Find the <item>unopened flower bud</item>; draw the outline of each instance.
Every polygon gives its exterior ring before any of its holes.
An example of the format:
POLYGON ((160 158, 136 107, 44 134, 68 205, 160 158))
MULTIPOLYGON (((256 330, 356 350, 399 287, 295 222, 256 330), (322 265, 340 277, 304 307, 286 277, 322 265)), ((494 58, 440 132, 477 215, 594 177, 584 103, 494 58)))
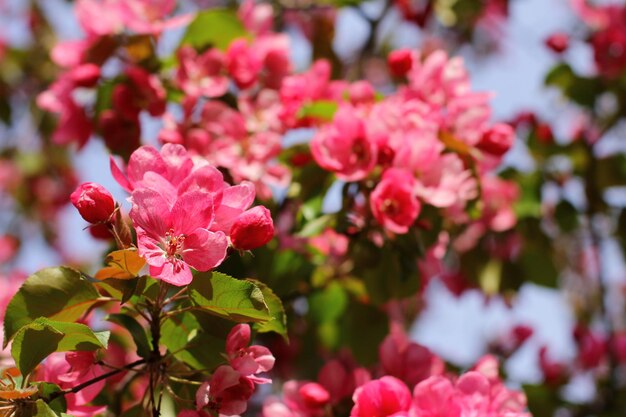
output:
POLYGON ((322 386, 317 383, 311 382, 305 384, 300 387, 299 392, 302 399, 307 406, 311 408, 320 408, 324 406, 329 402, 330 398, 329 392, 322 386))
POLYGON ((257 248, 265 244, 271 240, 274 234, 274 228, 272 219, 269 210, 262 206, 257 206, 246 211, 239 215, 233 224, 230 231, 230 236, 233 247, 242 250, 249 250, 257 248))
POLYGON ((412 52, 408 49, 402 49, 393 51, 389 54, 387 59, 389 68, 391 74, 397 77, 401 77, 407 74, 411 70, 412 66, 412 52))
POLYGON ((493 126, 485 132, 477 146, 478 148, 487 153, 497 156, 503 156, 511 147, 515 139, 515 133, 513 129, 510 125, 500 123, 493 126))
POLYGON ((567 50, 569 46, 569 36, 565 33, 557 32, 548 37, 545 41, 546 46, 550 49, 556 53, 560 54, 567 50))
POLYGON ((89 223, 98 223, 108 221, 115 209, 115 202, 111 194, 101 185, 89 182, 79 186, 70 196, 72 204, 77 208, 81 216, 89 223))
POLYGON ((94 87, 97 83, 99 79, 101 74, 100 69, 96 64, 87 63, 79 66, 75 68, 71 71, 71 78, 75 85, 79 87, 88 87, 86 88, 94 87))

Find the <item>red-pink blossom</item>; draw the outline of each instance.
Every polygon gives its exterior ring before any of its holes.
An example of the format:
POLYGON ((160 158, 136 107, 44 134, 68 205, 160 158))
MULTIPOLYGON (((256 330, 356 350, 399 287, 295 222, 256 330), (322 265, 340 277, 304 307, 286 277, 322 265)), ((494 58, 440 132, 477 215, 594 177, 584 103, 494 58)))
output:
POLYGON ((461 159, 457 154, 451 153, 446 153, 439 158, 431 169, 422 173, 417 180, 417 193, 419 197, 427 203, 437 207, 443 208, 458 205, 462 206, 468 201, 472 200, 478 196, 478 184, 476 178, 474 178, 470 170, 466 169, 461 159))
POLYGON ((514 209, 514 204, 517 200, 519 196, 519 187, 515 182, 504 180, 494 176, 489 175, 483 177, 481 181, 483 208, 481 221, 490 229, 499 232, 507 230, 515 226, 517 220, 517 216, 514 209))
POLYGON ((150 274, 173 285, 181 286, 189 284, 192 280, 191 267, 200 271, 207 271, 219 265, 225 259, 228 242, 225 234, 221 231, 213 232, 209 230, 214 216, 213 198, 207 191, 191 190, 179 196, 172 194, 165 188, 140 188, 133 191, 132 197, 133 205, 130 216, 136 229, 139 253, 150 266, 150 274))
POLYGON ((332 123, 322 128, 311 141, 311 151, 317 163, 323 168, 336 173, 339 178, 348 181, 355 181, 365 178, 373 168, 377 160, 377 150, 376 143, 368 138, 365 127, 365 123, 360 117, 356 115, 354 109, 343 107, 336 112, 332 123))
POLYGON ((433 375, 438 375, 443 373, 445 366, 444 362, 427 348, 414 342, 411 342, 403 331, 396 326, 392 328, 392 332, 387 336, 379 348, 379 355, 382 368, 386 375, 393 376, 403 381, 411 388, 421 381, 433 375))
POLYGON ((72 94, 76 85, 71 77, 70 73, 66 73, 51 85, 48 90, 41 93, 37 96, 37 105, 42 109, 59 115, 59 120, 55 130, 52 136, 53 141, 58 144, 65 145, 75 141, 80 148, 86 143, 92 133, 93 127, 91 121, 86 114, 85 109, 78 105, 74 99, 72 94))
POLYGON ((331 403, 336 404, 346 397, 350 397, 357 388, 363 385, 371 380, 370 372, 366 368, 358 367, 349 361, 345 360, 334 359, 327 362, 320 370, 318 374, 318 382, 327 390, 330 395, 330 399, 331 403))
POLYGON ((257 52, 248 45, 247 40, 243 39, 232 41, 226 52, 226 65, 229 73, 237 85, 241 89, 246 89, 251 87, 257 82, 262 66, 262 61, 257 52))
POLYGON ((406 233, 411 225, 415 222, 421 210, 421 204, 417 198, 416 191, 416 182, 414 178, 408 171, 396 168, 393 168, 386 171, 383 175, 382 179, 370 195, 370 207, 375 219, 386 229, 392 232, 401 234, 406 233))
MULTIPOLYGON (((96 363, 95 352, 68 352, 67 354, 59 353, 54 353, 48 357, 44 363, 39 369, 37 375, 38 380, 44 381, 56 384, 62 389, 70 389, 84 382, 100 376, 104 373, 103 369, 96 363)), ((77 417, 90 417, 104 411, 107 406, 94 406, 88 405, 102 390, 105 386, 106 381, 102 380, 88 386, 76 393, 70 393, 65 395, 65 399, 67 403, 67 412, 77 417)))
POLYGON ((228 90, 228 79, 225 75, 225 57, 223 53, 215 48, 210 48, 200 55, 190 46, 183 46, 178 50, 177 54, 179 62, 175 79, 178 86, 188 95, 194 97, 218 97, 224 95, 228 90))
POLYGON ((246 411, 248 401, 254 391, 254 384, 250 379, 242 375, 231 367, 227 365, 222 365, 215 370, 210 380, 201 385, 196 394, 196 405, 198 410, 205 409, 212 413, 217 413, 224 416, 233 416, 241 414, 246 411))
POLYGON ((271 379, 257 377, 256 374, 270 371, 274 365, 275 359, 269 349, 263 346, 257 345, 248 346, 251 339, 251 332, 249 324, 237 324, 229 333, 226 339, 226 353, 231 366, 242 375, 247 377, 252 381, 259 384, 270 383, 271 379))
POLYGON ((272 6, 266 3, 257 3, 253 0, 244 0, 241 4, 238 10, 238 16, 248 31, 252 32, 257 36, 263 36, 271 33, 273 24, 274 14, 272 6))
POLYGON ((126 27, 136 33, 143 34, 151 34, 158 35, 164 30, 178 27, 189 23, 194 16, 190 14, 181 15, 169 18, 166 18, 172 14, 176 6, 176 0, 121 0, 118 5, 120 17, 126 27))
POLYGON ((600 74, 609 78, 617 78, 626 68, 626 24, 621 24, 617 25, 612 25, 605 29, 597 32, 593 34, 590 41, 594 51, 594 57, 596 65, 600 74))
POLYGON ((355 404, 350 415, 352 417, 408 417, 409 409, 411 405, 411 395, 409 390, 403 382, 392 376, 385 376, 379 379, 371 381, 356 389, 353 396, 353 400, 355 404))

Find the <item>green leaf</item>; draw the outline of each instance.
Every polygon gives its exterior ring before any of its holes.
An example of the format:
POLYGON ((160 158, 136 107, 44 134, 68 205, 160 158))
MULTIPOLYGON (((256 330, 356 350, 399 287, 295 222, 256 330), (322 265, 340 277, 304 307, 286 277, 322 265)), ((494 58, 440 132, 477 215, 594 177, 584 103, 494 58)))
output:
POLYGON ((58 417, 58 416, 50 407, 47 403, 40 399, 36 401, 35 406, 36 409, 34 414, 33 417, 58 417))
POLYGON ((223 9, 213 9, 198 13, 195 18, 188 27, 182 39, 181 44, 189 44, 197 49, 201 49, 210 46, 214 46, 220 49, 225 50, 234 39, 245 37, 250 37, 234 11, 223 9))
POLYGON ((148 358, 151 353, 151 346, 148 340, 148 337, 144 329, 136 319, 126 314, 110 314, 106 319, 106 320, 119 325, 128 330, 131 335, 136 346, 138 355, 143 358, 148 358))
POLYGON ((342 335, 357 361, 364 366, 369 366, 375 364, 378 360, 378 348, 389 331, 388 322, 388 317, 382 310, 370 305, 363 304, 353 301, 343 316, 343 330, 342 335))
POLYGON ((40 317, 46 317, 58 321, 73 322, 95 303, 99 295, 94 286, 89 282, 83 279, 79 271, 65 267, 45 268, 28 277, 23 285, 10 302, 7 308, 4 323, 4 349, 20 328, 40 317))
POLYGON ((296 236, 301 237, 310 237, 315 236, 319 234, 325 230, 331 224, 334 219, 334 215, 327 214, 307 222, 300 232, 298 232, 296 236))
POLYGON ((248 281, 239 280, 219 272, 198 273, 189 287, 190 296, 193 303, 204 311, 238 322, 266 321, 271 318, 268 307, 265 302, 262 292, 259 287, 248 281))
POLYGON ((39 396, 44 399, 51 409, 55 412, 61 414, 62 417, 67 407, 65 396, 62 395, 49 402, 48 400, 53 393, 61 391, 61 388, 57 385, 52 383, 44 382, 38 382, 37 385, 39 396))
POLYGON ((335 281, 322 291, 319 291, 312 294, 309 300, 310 313, 316 322, 321 323, 325 323, 338 320, 344 313, 348 303, 348 297, 344 289, 335 281))
POLYGON ((255 323, 254 326, 257 331, 261 333, 273 332, 277 333, 286 338, 287 336, 287 319, 281 299, 272 291, 272 289, 265 284, 259 281, 250 279, 249 281, 256 285, 261 291, 270 313, 272 319, 266 322, 259 323, 255 323))
POLYGON ((304 105, 298 110, 297 116, 299 119, 306 118, 313 118, 320 119, 326 121, 330 121, 333 119, 334 115, 338 108, 338 103, 334 101, 328 100, 319 100, 304 105))
POLYGON ((199 370, 210 370, 224 363, 225 361, 222 355, 225 350, 225 338, 227 333, 215 335, 202 331, 202 325, 199 319, 191 312, 186 312, 171 316, 163 323, 161 341, 178 360, 182 361, 194 369, 199 370))
POLYGON ((38 318, 31 323, 23 327, 17 332, 13 341, 11 352, 17 366, 23 375, 30 374, 41 361, 54 352, 81 351, 91 351, 106 347, 109 332, 94 333, 90 328, 82 324, 54 321, 44 318, 38 318))

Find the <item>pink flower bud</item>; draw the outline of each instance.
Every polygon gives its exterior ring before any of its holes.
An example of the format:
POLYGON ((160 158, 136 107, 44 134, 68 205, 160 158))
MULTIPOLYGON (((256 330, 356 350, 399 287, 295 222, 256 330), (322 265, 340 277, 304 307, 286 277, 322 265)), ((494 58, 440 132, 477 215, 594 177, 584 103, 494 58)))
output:
POLYGON ((75 85, 79 87, 94 87, 98 81, 101 75, 99 67, 95 64, 87 63, 88 64, 83 64, 77 67, 71 71, 71 78, 75 85))
POLYGON ((515 139, 515 133, 511 126, 507 124, 500 123, 493 126, 487 131, 483 135, 477 147, 487 153, 497 156, 503 156, 511 147, 515 139))
POLYGON ((557 32, 548 37, 545 41, 546 46, 554 52, 559 54, 563 52, 568 49, 569 43, 569 36, 565 33, 557 32))
POLYGON ((321 385, 317 383, 312 382, 306 383, 299 388, 299 393, 306 406, 310 408, 320 408, 324 406, 328 403, 330 399, 330 395, 328 391, 321 385))
POLYGON ((115 209, 115 202, 111 194, 101 185, 89 182, 81 185, 72 193, 70 197, 73 205, 77 208, 81 216, 90 223, 98 223, 108 221, 115 209))
POLYGON ((412 66, 412 52, 408 49, 402 49, 393 51, 389 54, 387 59, 389 68, 391 74, 397 77, 401 77, 407 74, 411 70, 412 66))
POLYGON ((268 209, 262 206, 257 206, 244 212, 237 217, 230 230, 230 236, 232 244, 236 249, 245 250, 249 250, 257 248, 265 244, 271 240, 274 234, 274 227, 271 215, 268 209))

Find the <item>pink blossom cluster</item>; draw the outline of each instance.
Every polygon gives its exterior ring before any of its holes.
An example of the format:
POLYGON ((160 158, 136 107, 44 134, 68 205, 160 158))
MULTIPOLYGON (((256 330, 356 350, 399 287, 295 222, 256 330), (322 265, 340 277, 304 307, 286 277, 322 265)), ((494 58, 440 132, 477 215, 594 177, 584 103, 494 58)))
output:
POLYGON ((182 46, 177 53, 179 64, 173 82, 185 95, 182 105, 183 117, 178 121, 170 114, 166 115, 165 126, 158 136, 162 143, 184 144, 191 152, 204 157, 215 166, 226 169, 234 182, 246 180, 255 184, 259 198, 270 199, 272 186, 284 187, 288 184, 290 176, 288 170, 276 160, 281 150, 281 139, 285 129, 278 116, 281 106, 278 90, 291 69, 288 37, 284 34, 277 34, 270 31, 272 14, 267 5, 254 6, 253 2, 244 2, 240 10, 240 17, 248 30, 257 36, 251 41, 242 38, 233 40, 225 52, 214 47, 199 53, 189 45, 182 46), (236 96, 236 109, 218 98, 232 93, 236 96))
MULTIPOLYGON (((131 156, 125 174, 111 159, 111 166, 114 177, 124 189, 131 193, 132 207, 130 217, 137 233, 137 243, 139 254, 146 259, 152 276, 177 286, 188 285, 192 279, 191 268, 201 271, 207 271, 219 265, 225 259, 229 245, 242 250, 253 249, 266 243, 273 237, 273 222, 268 210, 261 206, 250 208, 255 198, 255 187, 247 181, 233 186, 226 183, 218 170, 202 158, 195 158, 181 145, 166 144, 160 151, 150 146, 139 147, 131 156)), ((108 204, 108 199, 99 199, 108 204)))
POLYGON ((413 395, 404 383, 392 376, 386 376, 369 382, 355 391, 353 398, 355 404, 351 413, 351 417, 381 416, 406 417, 437 416, 445 417, 488 416, 527 417, 531 415, 526 412, 526 399, 523 393, 508 389, 499 378, 497 360, 491 356, 486 356, 471 370, 459 376, 432 376, 417 384, 413 390, 413 395))
POLYGON ((617 78, 626 68, 626 8, 615 3, 611 3, 604 5, 592 5, 586 0, 571 0, 572 7, 583 21, 590 27, 592 33, 589 38, 589 42, 593 48, 594 58, 598 72, 603 76, 609 78, 617 78))
POLYGON ((79 25, 86 35, 84 39, 58 42, 51 53, 52 60, 65 70, 49 88, 38 96, 37 103, 43 109, 59 116, 59 121, 53 136, 55 143, 64 145, 73 142, 82 147, 96 128, 101 133, 110 149, 119 153, 132 151, 139 146, 140 130, 138 115, 141 110, 146 110, 153 116, 161 116, 165 109, 165 90, 158 77, 137 66, 128 65, 112 93, 112 107, 97 114, 96 110, 76 99, 80 89, 92 89, 97 87, 101 79, 101 66, 117 53, 119 40, 116 36, 126 33, 141 35, 159 36, 163 30, 185 24, 190 21, 191 16, 187 15, 170 18, 176 6, 176 0, 81 0, 76 2, 75 12, 79 25))
POLYGON ((446 217, 457 223, 469 223, 465 210, 469 202, 480 198, 484 205, 482 223, 489 229, 500 231, 513 227, 516 220, 510 204, 516 199, 516 191, 505 192, 505 197, 492 202, 480 189, 483 183, 489 185, 488 191, 497 193, 514 186, 505 181, 493 179, 493 170, 513 144, 515 132, 508 124, 490 124, 489 94, 472 91, 468 74, 460 58, 450 58, 441 50, 425 56, 409 51, 396 51, 390 58, 391 68, 397 75, 403 70, 408 82, 396 92, 380 101, 367 81, 348 85, 342 81, 330 81, 328 63, 318 62, 305 74, 287 78, 281 89, 284 116, 295 117, 297 109, 320 100, 339 100, 339 107, 331 123, 323 124, 311 142, 311 152, 316 162, 323 168, 336 174, 340 180, 365 184, 373 179, 375 186, 368 194, 370 211, 377 222, 389 232, 404 234, 413 226, 425 204, 441 209, 446 217))
POLYGON ((177 417, 206 417, 218 414, 222 416, 236 416, 246 411, 248 401, 255 390, 255 384, 263 384, 272 383, 270 379, 258 376, 258 374, 270 371, 274 365, 275 359, 271 353, 266 347, 258 345, 249 346, 251 339, 251 333, 250 326, 246 324, 239 324, 232 329, 226 338, 226 356, 229 363, 218 367, 213 373, 210 379, 202 384, 196 394, 196 410, 186 410, 179 413, 177 417))
POLYGON ((423 346, 409 340, 401 330, 395 328, 380 346, 380 366, 374 372, 381 376, 372 380, 372 373, 366 369, 355 366, 350 360, 329 360, 319 372, 317 381, 287 381, 283 386, 283 399, 271 397, 265 400, 262 417, 320 417, 328 414, 333 407, 342 406, 347 400, 352 399, 351 417, 411 417, 434 416, 461 417, 477 415, 484 416, 528 417, 526 410, 526 399, 523 393, 506 388, 498 376, 498 361, 492 356, 485 356, 469 371, 459 376, 445 373, 443 361, 423 346))

